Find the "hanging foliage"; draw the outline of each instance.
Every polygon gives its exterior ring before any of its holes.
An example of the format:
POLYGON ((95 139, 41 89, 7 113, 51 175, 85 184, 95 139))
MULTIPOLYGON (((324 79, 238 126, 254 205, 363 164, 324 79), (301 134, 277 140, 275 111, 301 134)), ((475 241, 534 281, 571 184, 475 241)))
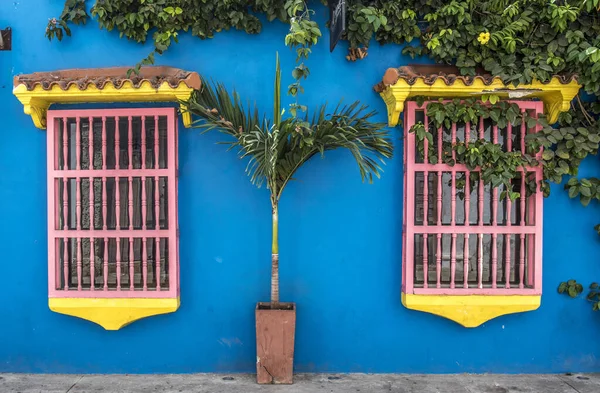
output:
MULTIPOLYGON (((427 55, 439 63, 455 64, 463 75, 475 75, 478 68, 515 85, 537 81, 546 82, 555 74, 576 74, 585 91, 594 97, 600 96, 600 29, 599 14, 600 0, 573 0, 569 3, 549 0, 467 0, 461 1, 425 0, 390 1, 384 0, 348 0, 348 27, 345 37, 350 43, 349 61, 365 58, 370 42, 405 44, 402 53, 414 57, 427 55)), ((131 71, 137 72, 143 64, 153 64, 155 53, 162 54, 184 31, 202 39, 212 38, 218 32, 232 28, 254 34, 261 32, 262 25, 259 15, 264 15, 268 21, 278 20, 291 24, 284 43, 297 51, 297 62, 292 75, 295 81, 288 86, 288 93, 295 97, 304 90, 300 82, 311 73, 304 62, 322 34, 305 0, 96 0, 91 9, 91 14, 103 29, 119 31, 121 37, 141 43, 152 38, 155 50, 131 71)), ((595 117, 600 107, 597 99, 585 104, 579 100, 570 112, 561 115, 558 127, 542 124, 542 130, 528 142, 531 149, 545 148, 542 161, 545 182, 540 186, 546 196, 550 193, 549 182, 561 183, 565 175, 571 178, 565 187, 573 198, 578 196, 584 206, 600 197, 599 178, 577 179, 579 164, 590 154, 596 154, 600 140, 600 127, 595 117)), ((49 39, 70 35, 69 24, 85 23, 88 17, 84 0, 67 0, 61 18, 50 20, 46 34, 49 39)), ((439 117, 454 118, 475 111, 486 111, 475 101, 455 105, 432 107, 439 117)), ((486 113, 499 119, 511 118, 511 106, 502 104, 486 113)), ((477 159, 486 161, 500 158, 493 148, 481 145, 481 149, 491 154, 477 159)), ((296 100, 289 109, 293 115, 306 108, 296 100)), ((503 156, 510 167, 514 162, 503 156)))

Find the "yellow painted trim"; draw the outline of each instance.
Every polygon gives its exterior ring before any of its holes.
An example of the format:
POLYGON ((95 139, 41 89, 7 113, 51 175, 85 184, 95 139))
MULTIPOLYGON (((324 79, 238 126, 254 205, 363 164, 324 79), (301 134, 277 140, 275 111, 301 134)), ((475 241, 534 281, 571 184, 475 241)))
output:
MULTIPOLYGON (((75 85, 71 85, 66 91, 56 84, 50 90, 45 90, 42 86, 38 85, 30 92, 23 83, 13 88, 13 93, 24 106, 24 113, 31 116, 36 128, 46 129, 46 113, 51 104, 114 102, 178 102, 189 99, 194 89, 181 82, 178 87, 173 88, 166 82, 156 89, 149 81, 142 82, 139 87, 135 87, 131 82, 127 81, 118 90, 113 84, 107 83, 102 89, 90 84, 85 90, 81 90, 75 85)), ((184 126, 190 128, 192 120, 190 112, 184 112, 181 105, 184 126)))
POLYGON ((551 124, 557 121, 559 113, 569 110, 571 102, 578 92, 581 86, 574 80, 564 85, 558 78, 554 77, 550 82, 546 84, 536 81, 530 84, 516 86, 503 84, 499 78, 495 78, 490 85, 486 85, 482 80, 476 78, 471 86, 458 78, 452 85, 448 86, 442 79, 438 79, 431 85, 426 84, 422 78, 418 78, 411 86, 405 79, 400 79, 393 85, 389 86, 380 94, 386 103, 388 114, 388 125, 396 126, 403 110, 405 101, 409 98, 419 96, 450 98, 464 98, 484 94, 493 94, 506 98, 540 98, 544 103, 544 110, 551 124))
POLYGON ((415 295, 402 293, 402 304, 407 308, 437 315, 449 319, 458 323, 465 327, 477 327, 483 323, 499 316, 514 313, 536 310, 541 305, 541 295, 528 295, 500 296, 492 295, 488 296, 474 295, 465 296, 443 295, 415 295))
POLYGON ((52 311, 63 314, 78 317, 98 324, 107 330, 117 330, 137 320, 150 316, 174 312, 179 308, 180 302, 180 298, 164 298, 160 299, 138 298, 49 298, 49 307, 52 311))

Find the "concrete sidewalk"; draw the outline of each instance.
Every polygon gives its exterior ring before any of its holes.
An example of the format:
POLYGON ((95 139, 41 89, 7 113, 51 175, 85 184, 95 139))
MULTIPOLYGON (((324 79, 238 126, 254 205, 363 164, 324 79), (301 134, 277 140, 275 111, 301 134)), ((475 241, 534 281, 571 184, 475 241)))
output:
POLYGON ((229 393, 233 392, 248 393, 262 392, 293 393, 344 393, 355 392, 368 393, 375 392, 398 393, 542 393, 600 393, 600 374, 550 375, 514 375, 494 374, 476 375, 470 374, 448 375, 371 374, 296 374, 294 385, 256 385, 255 375, 245 374, 126 375, 43 375, 21 374, 0 374, 0 393, 100 393, 187 393, 229 393))
POLYGON ((503 374, 414 375, 408 374, 296 374, 294 385, 257 385, 254 374, 193 374, 171 375, 80 375, 0 374, 0 393, 136 393, 140 392, 149 393, 229 393, 233 392, 248 393, 262 392, 293 393, 340 393, 357 392, 366 393, 375 392, 398 393, 586 393, 600 393, 600 374, 507 375, 503 374))

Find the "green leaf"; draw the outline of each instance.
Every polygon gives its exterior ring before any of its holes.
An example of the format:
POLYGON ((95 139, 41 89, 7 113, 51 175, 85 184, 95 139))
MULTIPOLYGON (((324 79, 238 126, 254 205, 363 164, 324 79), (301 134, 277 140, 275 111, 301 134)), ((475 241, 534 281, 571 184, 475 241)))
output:
POLYGON ((558 293, 564 293, 567 289, 568 287, 566 282, 561 282, 558 288, 558 293))
POLYGON ((568 289, 568 295, 572 298, 578 297, 577 296, 578 294, 576 289, 575 286, 570 286, 568 289))

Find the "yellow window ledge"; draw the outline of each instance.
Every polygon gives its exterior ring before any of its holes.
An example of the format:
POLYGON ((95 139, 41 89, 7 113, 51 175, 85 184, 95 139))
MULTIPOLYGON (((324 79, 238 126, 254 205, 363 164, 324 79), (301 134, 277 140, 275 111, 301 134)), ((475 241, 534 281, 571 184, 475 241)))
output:
POLYGON ((536 310, 541 305, 541 295, 488 296, 474 295, 464 296, 442 295, 418 295, 402 293, 402 303, 406 308, 433 314, 449 319, 456 322, 465 327, 476 327, 492 319, 502 315, 536 310))
POLYGON ((101 326, 107 330, 118 330, 137 320, 155 315, 175 312, 179 308, 180 302, 180 298, 166 298, 160 299, 136 298, 49 298, 49 308, 55 312, 80 318, 93 322, 101 326))
POLYGON ((544 102, 544 110, 551 125, 556 122, 560 113, 569 110, 571 102, 577 94, 581 86, 574 79, 567 83, 563 83, 559 78, 555 77, 547 83, 535 81, 533 83, 516 87, 511 84, 505 85, 499 78, 495 78, 487 85, 481 78, 475 78, 470 85, 460 78, 448 85, 441 77, 431 84, 426 83, 423 78, 416 78, 411 85, 406 79, 400 78, 393 84, 384 87, 380 94, 385 101, 388 113, 388 126, 396 126, 403 110, 405 101, 410 98, 421 96, 436 98, 466 98, 486 94, 493 94, 504 98, 517 99, 539 98, 544 102))

